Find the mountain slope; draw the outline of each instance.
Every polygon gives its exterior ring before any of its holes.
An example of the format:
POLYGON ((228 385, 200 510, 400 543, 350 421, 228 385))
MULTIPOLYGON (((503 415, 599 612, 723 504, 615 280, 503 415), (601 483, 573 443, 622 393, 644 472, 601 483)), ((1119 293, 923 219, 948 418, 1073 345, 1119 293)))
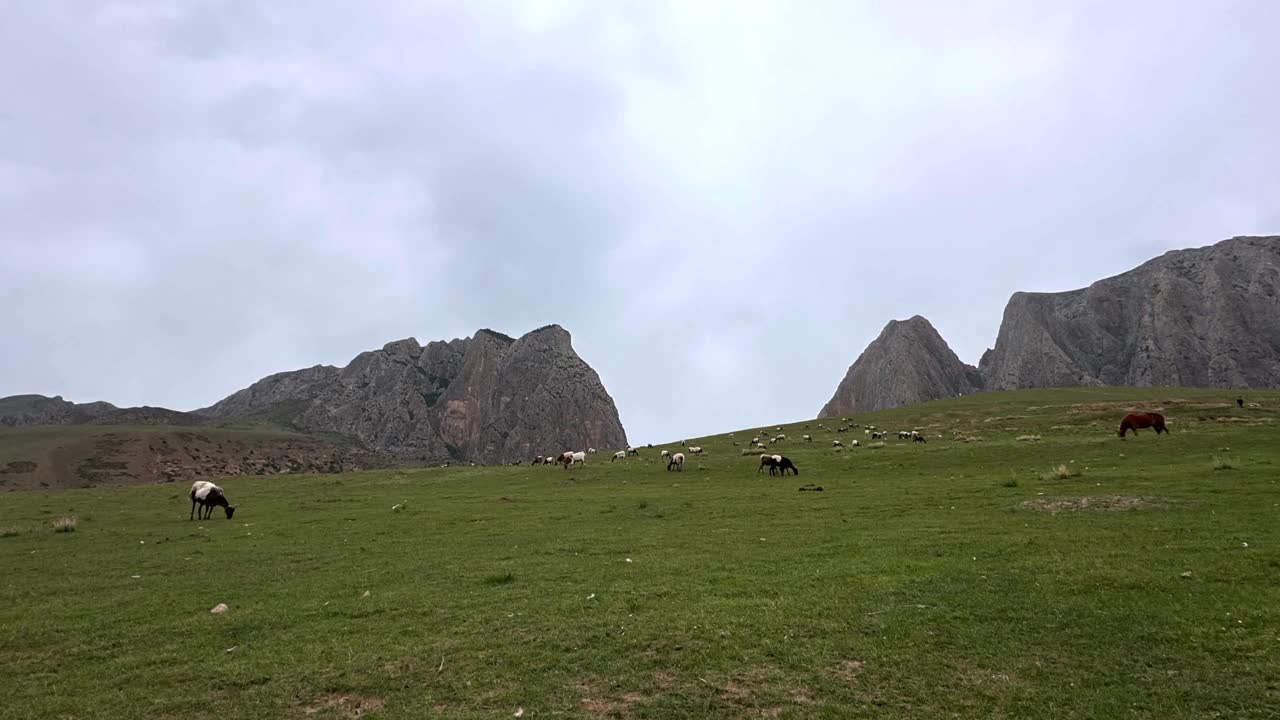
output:
POLYGON ((867 347, 850 368, 831 399, 820 411, 819 416, 824 418, 879 410, 923 402, 975 391, 982 387, 977 368, 963 364, 926 319, 917 315, 905 321, 891 320, 875 340, 867 347))

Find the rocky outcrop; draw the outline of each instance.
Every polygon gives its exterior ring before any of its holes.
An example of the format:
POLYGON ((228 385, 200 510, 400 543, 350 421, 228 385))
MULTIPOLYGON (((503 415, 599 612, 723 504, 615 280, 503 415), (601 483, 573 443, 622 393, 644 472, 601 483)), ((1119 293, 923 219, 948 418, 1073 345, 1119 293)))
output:
POLYGON ((307 369, 273 374, 225 398, 211 407, 196 411, 195 413, 218 417, 240 417, 260 414, 287 403, 312 400, 323 387, 337 376, 340 370, 332 366, 317 365, 307 369))
POLYGON ((990 389, 1104 385, 1269 388, 1280 386, 1280 237, 1237 237, 1208 247, 1168 252, 1126 273, 1096 282, 1084 289, 1058 293, 1015 293, 1007 305, 995 347, 983 356, 980 367, 990 389))
POLYGON ((66 425, 86 423, 117 410, 115 406, 105 402, 97 402, 78 404, 67 401, 60 396, 49 397, 40 395, 30 394, 0 398, 0 426, 13 427, 40 425, 66 425))
POLYGON ((555 324, 531 332, 518 339, 490 330, 480 330, 471 338, 421 345, 413 338, 387 343, 382 349, 361 353, 344 368, 318 367, 273 375, 197 413, 222 418, 258 414, 276 415, 303 431, 336 433, 358 439, 363 445, 410 460, 452 459, 487 463, 504 462, 571 449, 625 447, 626 437, 613 402, 594 370, 575 353, 569 333, 555 324))
POLYGON ((890 324, 856 361, 820 415, 824 417, 893 407, 979 390, 1112 385, 1256 388, 1280 388, 1280 237, 1236 237, 1207 247, 1168 252, 1128 272, 1099 281, 1083 289, 1057 293, 1015 293, 1007 304, 995 347, 983 354, 977 370, 960 362, 923 317, 890 324))
POLYGON ((860 412, 869 412, 973 392, 981 388, 982 384, 977 368, 963 364, 927 320, 918 315, 904 321, 891 320, 876 339, 867 347, 850 368, 831 399, 821 410, 819 417, 834 417, 860 412))

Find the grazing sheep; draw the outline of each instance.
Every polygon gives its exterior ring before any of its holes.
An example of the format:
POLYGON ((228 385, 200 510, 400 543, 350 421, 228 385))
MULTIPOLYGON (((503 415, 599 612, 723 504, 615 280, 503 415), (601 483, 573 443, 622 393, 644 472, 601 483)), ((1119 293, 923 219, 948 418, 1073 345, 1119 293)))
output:
POLYGON ((781 433, 776 437, 780 440, 786 440, 786 435, 782 433, 781 433))
POLYGON ((669 459, 670 454, 669 451, 665 449, 661 451, 660 455, 660 459, 665 460, 669 459))
POLYGON ((806 434, 802 436, 803 441, 807 442, 811 442, 812 441, 812 437, 810 435, 806 434))
POLYGON ((695 455, 699 455, 703 454, 703 447, 699 446, 688 447, 689 452, 695 455))
POLYGON ((773 475, 775 471, 774 468, 775 463, 774 456, 767 454, 762 454, 759 456, 760 464, 757 471, 758 473, 765 468, 768 467, 770 471, 770 475, 773 475))
POLYGON ((594 448, 588 448, 587 452, 591 454, 594 454, 598 451, 594 448))
POLYGON ((871 438, 874 440, 878 440, 884 437, 884 433, 879 431, 871 431, 871 438))
POLYGON ((639 456, 638 450, 634 448, 628 447, 626 450, 627 455, 632 456, 639 456))
POLYGON ((567 465, 571 461, 574 454, 572 451, 564 451, 558 458, 556 462, 559 464, 564 464, 567 465))
POLYGON ((561 457, 560 462, 564 465, 565 469, 569 469, 571 465, 578 464, 585 464, 586 457, 586 453, 581 451, 576 452, 566 451, 561 457))
POLYGON ((611 460, 611 462, 621 459, 625 460, 627 456, 627 450, 622 450, 615 453, 614 454, 611 460))
POLYGON ((759 444, 760 440, 760 436, 756 436, 751 439, 751 443, 754 444, 759 444))
POLYGON ((900 431, 897 433, 900 440, 907 439, 911 438, 911 432, 905 431, 900 431))
POLYGON ((210 518, 214 508, 220 506, 224 508, 226 517, 229 521, 233 517, 236 507, 229 504, 223 489, 209 481, 195 481, 191 488, 190 495, 192 502, 192 508, 189 520, 195 519, 197 503, 200 507, 200 519, 210 518))
POLYGON ((838 448, 843 447, 843 443, 839 440, 834 440, 833 443, 833 447, 834 447, 838 448))
POLYGON ((860 441, 856 439, 855 439, 850 442, 851 447, 860 447, 860 441))
POLYGON ((685 458, 684 454, 678 452, 672 455, 668 463, 667 470, 670 471, 674 468, 678 471, 682 471, 685 458))
POLYGON ((800 474, 799 473, 798 469, 790 459, 783 456, 774 456, 775 458, 776 466, 780 473, 785 476, 788 469, 789 469, 796 475, 800 474))

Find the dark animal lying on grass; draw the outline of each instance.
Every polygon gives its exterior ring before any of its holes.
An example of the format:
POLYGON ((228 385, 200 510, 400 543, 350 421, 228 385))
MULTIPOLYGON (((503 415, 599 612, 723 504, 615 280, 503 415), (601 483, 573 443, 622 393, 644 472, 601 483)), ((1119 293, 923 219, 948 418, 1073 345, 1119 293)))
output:
POLYGON ((1127 432, 1132 430, 1136 436, 1138 429, 1153 428, 1157 434, 1168 432, 1163 415, 1156 413, 1142 413, 1138 414, 1130 414, 1124 417, 1120 426, 1118 433, 1121 438, 1125 437, 1127 432))
POLYGON ((200 519, 205 519, 211 517, 214 508, 220 506, 224 508, 227 519, 231 520, 237 507, 230 505, 222 488, 209 481, 196 481, 192 486, 190 494, 192 502, 192 510, 189 519, 195 519, 196 505, 200 505, 200 519))

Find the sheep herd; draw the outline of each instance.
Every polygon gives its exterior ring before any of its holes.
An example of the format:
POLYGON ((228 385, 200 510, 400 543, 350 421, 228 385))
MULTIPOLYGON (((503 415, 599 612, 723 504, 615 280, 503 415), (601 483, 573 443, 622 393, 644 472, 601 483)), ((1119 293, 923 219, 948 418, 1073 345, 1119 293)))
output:
MULTIPOLYGON (((195 519, 198 507, 200 520, 210 518, 215 507, 223 507, 227 519, 232 519, 237 507, 230 504, 224 490, 212 482, 200 480, 192 485, 190 493, 192 504, 190 519, 195 519)), ((562 465, 567 471, 576 465, 585 465, 588 455, 597 453, 597 449, 589 447, 586 451, 565 451, 556 456, 536 456, 530 464, 537 465, 562 465)), ((791 473, 798 476, 799 470, 792 460, 780 454, 763 452, 759 456, 758 473, 768 468, 770 475, 791 473)), ((779 425, 773 435, 763 429, 750 439, 751 447, 756 450, 767 450, 770 444, 784 443, 787 437, 779 425)), ((659 452, 659 460, 665 463, 668 471, 682 472, 686 459, 686 452, 673 452, 664 449, 659 452)), ((834 431, 843 434, 859 428, 872 439, 881 439, 886 433, 870 425, 864 427, 846 422, 834 431)), ((612 453, 610 463, 640 455, 638 449, 629 446, 612 453)), ((915 430, 898 432, 898 439, 921 443, 926 442, 924 435, 915 430)), ((689 455, 705 455, 704 447, 682 442, 689 455)), ((833 442, 833 449, 842 450, 847 444, 836 438, 833 442)), ((858 439, 849 439, 847 447, 861 447, 858 439)), ((800 438, 805 442, 813 442, 813 436, 804 433, 800 438)), ((732 432, 729 437, 734 447, 738 445, 732 432)), ((818 423, 818 429, 827 430, 823 423, 818 423)))

